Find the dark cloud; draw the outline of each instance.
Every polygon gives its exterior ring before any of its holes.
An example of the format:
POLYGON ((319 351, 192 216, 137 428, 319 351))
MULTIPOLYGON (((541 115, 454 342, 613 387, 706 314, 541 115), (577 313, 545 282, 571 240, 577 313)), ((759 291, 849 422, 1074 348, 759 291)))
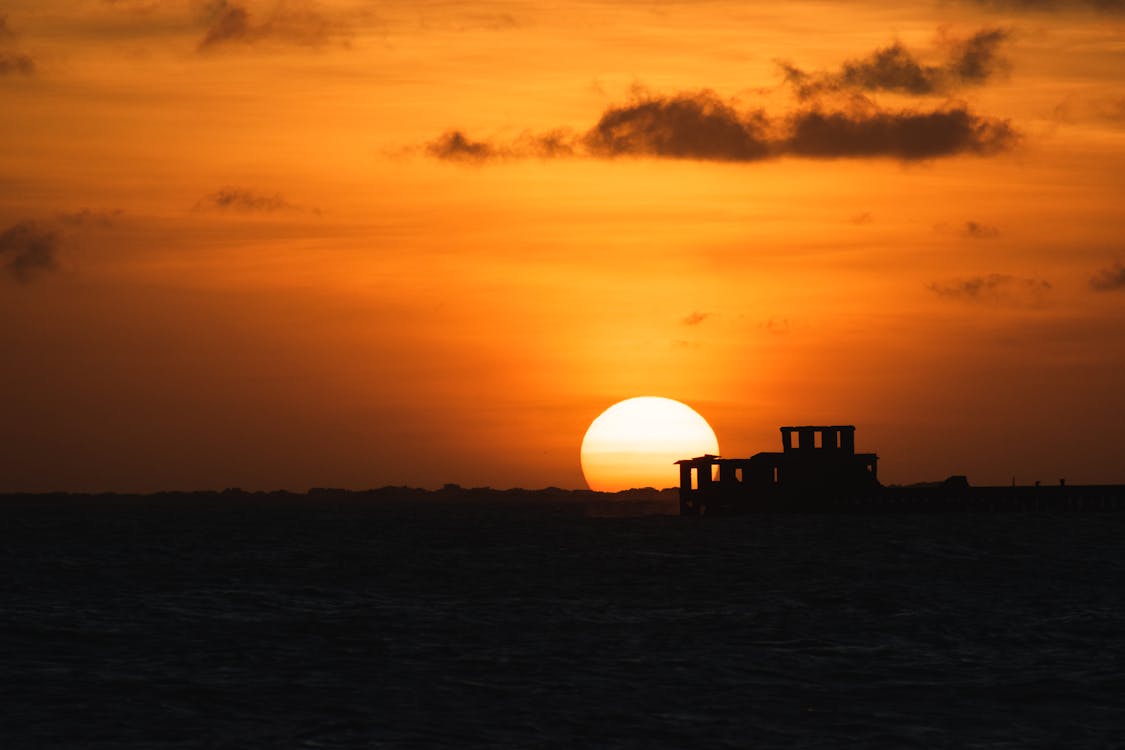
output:
POLYGON ((1125 291, 1125 266, 1122 262, 1118 261, 1112 267, 1099 270, 1095 275, 1090 278, 1090 286, 1097 291, 1125 291))
POLYGON ((939 64, 925 64, 899 41, 877 50, 866 57, 845 62, 838 71, 808 73, 787 62, 778 62, 787 83, 793 86, 799 97, 805 99, 827 92, 864 91, 888 91, 913 95, 945 94, 961 86, 982 84, 1006 64, 999 55, 999 46, 1010 37, 1010 32, 1002 29, 985 29, 964 40, 951 40, 946 43, 945 60, 939 64))
POLYGON ((69 212, 61 212, 57 214, 57 220, 61 223, 68 226, 91 226, 104 228, 112 226, 123 213, 122 209, 106 210, 93 210, 85 208, 77 211, 69 212))
POLYGON ((345 25, 308 6, 287 4, 278 6, 265 20, 257 21, 244 4, 230 0, 213 0, 204 6, 203 19, 206 29, 203 37, 197 46, 200 51, 210 51, 223 46, 239 44, 253 44, 264 41, 270 41, 307 46, 318 46, 348 35, 348 30, 345 25))
POLYGON ((1110 13, 1125 12, 1125 0, 962 0, 971 4, 1006 10, 1050 11, 1063 11, 1079 9, 1093 9, 1103 12, 1110 13))
POLYGON ((426 145, 426 150, 430 155, 443 160, 468 161, 483 161, 496 158, 503 155, 500 149, 484 141, 476 141, 469 138, 460 130, 452 130, 445 133, 434 141, 426 145))
POLYGON ((1017 139, 1017 134, 1008 122, 977 116, 962 105, 948 109, 928 112, 901 111, 848 112, 823 112, 819 108, 797 113, 790 118, 790 134, 781 149, 784 153, 815 158, 863 157, 893 157, 909 161, 965 154, 990 155, 1012 148, 1017 139))
POLYGON ((958 225, 953 225, 943 222, 934 225, 934 231, 945 234, 952 234, 971 239, 991 239, 1000 236, 1000 230, 996 227, 973 220, 968 220, 958 225))
POLYGON ((558 130, 546 135, 525 134, 512 143, 502 144, 472 139, 460 130, 449 131, 424 147, 431 156, 447 160, 482 162, 503 158, 581 156, 600 158, 631 156, 735 162, 746 162, 787 155, 811 158, 895 158, 910 161, 965 154, 989 155, 1011 148, 1019 138, 1008 122, 974 115, 963 105, 927 112, 881 110, 871 104, 851 111, 824 111, 818 107, 800 110, 782 118, 771 119, 762 109, 744 113, 709 91, 662 97, 649 96, 605 111, 595 126, 581 136, 558 130))
POLYGON ((1125 122, 1125 97, 1117 98, 1099 102, 1095 105, 1098 115, 1104 119, 1117 122, 1125 122))
POLYGON ((943 72, 941 68, 923 65, 899 43, 876 51, 866 58, 845 63, 840 71, 833 73, 808 73, 786 62, 778 62, 787 83, 791 84, 801 98, 808 98, 826 91, 838 91, 846 89, 885 90, 899 91, 915 94, 931 94, 937 90, 943 72))
POLYGON ((684 325, 693 326, 699 325, 711 316, 711 314, 696 311, 685 317, 681 321, 684 325))
POLYGON ((945 67, 954 81, 965 84, 980 84, 985 82, 998 71, 1007 67, 1008 62, 999 56, 999 47, 1011 37, 1011 30, 994 28, 982 30, 965 40, 953 40, 950 45, 951 52, 945 67))
POLYGON ((765 130, 765 116, 759 112, 743 115, 709 91, 663 98, 646 98, 625 106, 609 108, 584 138, 584 144, 592 155, 607 157, 625 155, 721 161, 751 161, 770 156, 770 143, 765 130))
POLYGON ((1053 286, 1047 281, 1035 278, 1021 278, 1006 274, 993 273, 988 275, 959 279, 943 283, 932 283, 928 286, 929 290, 940 297, 949 299, 1000 304, 1038 304, 1053 286))
POLYGON ((39 276, 58 269, 57 254, 60 241, 57 233, 39 225, 32 221, 23 221, 10 227, 0 235, 0 265, 11 279, 19 283, 27 283, 39 276))
POLYGON ((20 53, 0 52, 0 75, 18 75, 30 76, 34 74, 36 70, 36 66, 34 61, 30 56, 20 53))
POLYGON ((279 194, 268 195, 237 187, 225 187, 201 199, 196 205, 196 209, 213 209, 246 213, 269 213, 302 211, 300 207, 287 201, 279 194))
POLYGON ((971 220, 965 222, 962 232, 965 236, 976 239, 989 239, 999 236, 999 229, 993 226, 986 225, 971 220))
MULTIPOLYGON (((29 55, 16 51, 0 50, 0 76, 13 75, 32 76, 36 71, 36 65, 33 59, 29 55)), ((6 14, 0 13, 0 44, 11 44, 17 37, 8 25, 6 14)))
POLYGON ((468 162, 483 162, 496 159, 537 157, 542 158, 558 158, 576 155, 579 147, 578 140, 571 131, 560 129, 544 133, 525 132, 510 143, 501 145, 469 138, 463 131, 457 130, 448 131, 424 147, 428 154, 438 159, 468 162))
POLYGON ((785 318, 779 319, 771 317, 767 320, 759 324, 759 327, 772 334, 777 335, 783 335, 791 332, 791 325, 789 320, 785 318))
POLYGON ((116 7, 128 11, 138 13, 147 13, 156 10, 159 6, 161 0, 102 0, 103 4, 116 7))
POLYGON ((199 49, 203 50, 232 41, 251 41, 251 30, 248 11, 243 7, 229 3, 224 0, 220 0, 208 8, 208 26, 204 37, 199 44, 199 49))
POLYGON ((525 156, 530 156, 542 158, 553 158, 574 156, 578 149, 577 140, 573 132, 567 129, 557 129, 544 133, 534 133, 526 132, 516 139, 513 145, 515 153, 525 156))

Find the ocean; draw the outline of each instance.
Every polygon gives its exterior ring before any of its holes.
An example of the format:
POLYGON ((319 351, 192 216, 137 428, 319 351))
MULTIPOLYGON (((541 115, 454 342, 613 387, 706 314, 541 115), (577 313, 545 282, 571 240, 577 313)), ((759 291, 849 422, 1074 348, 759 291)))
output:
POLYGON ((550 748, 1125 747, 1125 513, 776 514, 726 518, 680 518, 658 503, 597 503, 591 493, 387 492, 318 495, 14 496, 0 498, 0 748, 550 748))

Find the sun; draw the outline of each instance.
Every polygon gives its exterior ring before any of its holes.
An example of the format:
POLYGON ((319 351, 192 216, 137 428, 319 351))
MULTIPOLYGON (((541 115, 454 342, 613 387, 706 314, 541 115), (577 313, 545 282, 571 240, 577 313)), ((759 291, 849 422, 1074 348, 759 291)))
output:
POLYGON ((665 488, 678 485, 678 473, 674 464, 676 460, 707 454, 718 454, 718 442, 713 430, 703 417, 687 405, 668 398, 647 396, 631 398, 617 403, 608 408, 591 423, 582 442, 580 455, 583 474, 590 489, 600 491, 615 491, 643 487, 665 488))

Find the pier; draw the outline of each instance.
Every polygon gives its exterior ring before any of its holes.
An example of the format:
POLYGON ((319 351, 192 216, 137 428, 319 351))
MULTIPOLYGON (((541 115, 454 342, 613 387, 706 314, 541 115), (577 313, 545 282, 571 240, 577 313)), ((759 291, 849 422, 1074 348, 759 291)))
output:
POLYGON ((756 512, 891 512, 1112 511, 1125 509, 1125 485, 1067 485, 1001 486, 972 486, 964 476, 954 475, 941 482, 885 486, 878 480, 878 456, 874 453, 860 453, 855 450, 855 426, 851 425, 781 426, 782 448, 781 452, 760 452, 748 458, 724 458, 711 454, 677 461, 680 475, 680 514, 685 516, 732 515, 756 512))

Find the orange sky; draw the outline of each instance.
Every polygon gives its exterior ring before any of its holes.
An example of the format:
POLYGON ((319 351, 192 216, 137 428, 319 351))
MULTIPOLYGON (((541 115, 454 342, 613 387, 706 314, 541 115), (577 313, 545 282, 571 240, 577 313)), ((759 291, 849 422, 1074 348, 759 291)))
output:
POLYGON ((438 486, 583 487, 577 452, 587 426, 607 405, 634 395, 668 396, 689 403, 711 423, 727 457, 778 449, 780 424, 856 423, 858 449, 878 452, 884 482, 909 482, 965 473, 973 483, 1125 481, 1125 2, 594 2, 9 0, 0 15, 0 491, 438 486))

